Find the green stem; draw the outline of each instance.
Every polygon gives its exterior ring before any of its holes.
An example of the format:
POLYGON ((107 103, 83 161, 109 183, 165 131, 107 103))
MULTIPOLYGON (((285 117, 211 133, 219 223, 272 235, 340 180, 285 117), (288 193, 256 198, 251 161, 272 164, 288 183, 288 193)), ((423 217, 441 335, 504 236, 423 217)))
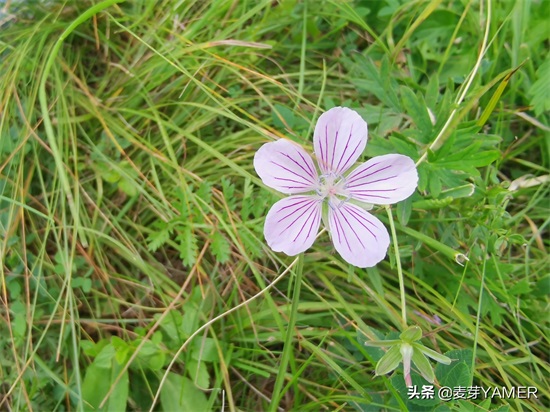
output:
POLYGON ((486 263, 489 258, 490 257, 486 254, 485 258, 483 259, 482 274, 479 294, 479 298, 476 319, 475 332, 474 336, 473 351, 471 366, 470 385, 472 384, 475 371, 476 355, 478 344, 480 325, 480 321, 482 310, 483 294, 485 286, 486 263))
POLYGON ((302 282, 303 264, 304 256, 302 252, 298 257, 298 263, 294 272, 295 276, 291 307, 285 338, 284 346, 279 367, 279 371, 276 378, 272 396, 272 400, 269 407, 269 411, 273 412, 277 411, 278 406, 284 394, 282 390, 290 357, 293 352, 293 342, 294 330, 300 297, 301 286, 302 282))
POLYGON ((401 307, 403 328, 407 327, 406 299, 405 294, 404 279, 400 259, 400 255, 393 216, 391 211, 391 207, 387 206, 386 208, 388 215, 391 233, 396 260, 398 275, 400 291, 401 299, 401 307))

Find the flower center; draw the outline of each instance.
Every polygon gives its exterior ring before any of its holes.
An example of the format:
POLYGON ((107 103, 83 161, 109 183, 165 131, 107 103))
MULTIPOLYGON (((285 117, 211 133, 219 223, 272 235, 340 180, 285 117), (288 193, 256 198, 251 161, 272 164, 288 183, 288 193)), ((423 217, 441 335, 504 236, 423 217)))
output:
POLYGON ((333 173, 327 173, 329 174, 324 174, 319 177, 319 186, 317 190, 317 194, 323 198, 329 197, 333 197, 339 194, 345 196, 344 190, 346 186, 346 181, 344 177, 333 173))

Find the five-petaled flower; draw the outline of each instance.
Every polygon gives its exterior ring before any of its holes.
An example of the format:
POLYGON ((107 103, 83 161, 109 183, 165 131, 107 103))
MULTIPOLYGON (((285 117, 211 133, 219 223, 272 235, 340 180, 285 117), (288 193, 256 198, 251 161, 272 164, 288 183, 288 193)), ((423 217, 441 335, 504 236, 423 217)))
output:
POLYGON ((385 205, 395 203, 409 197, 416 189, 418 177, 414 162, 407 156, 392 154, 375 157, 364 163, 352 168, 366 146, 368 130, 366 122, 353 110, 343 107, 334 107, 320 116, 314 131, 314 148, 318 169, 311 157, 301 146, 285 139, 264 144, 255 155, 254 166, 264 184, 283 193, 292 195, 275 203, 267 215, 264 228, 264 234, 268 244, 273 250, 293 256, 310 248, 316 237, 322 219, 328 229, 336 249, 347 262, 358 267, 372 267, 385 257, 389 244, 389 234, 381 222, 367 211, 375 204, 385 205))

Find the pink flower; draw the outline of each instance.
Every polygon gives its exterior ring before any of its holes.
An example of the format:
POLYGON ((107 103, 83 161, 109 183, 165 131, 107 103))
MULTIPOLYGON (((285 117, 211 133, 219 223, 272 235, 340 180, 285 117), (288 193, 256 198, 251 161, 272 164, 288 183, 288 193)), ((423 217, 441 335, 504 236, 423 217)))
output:
POLYGON ((273 250, 293 256, 310 248, 316 237, 322 220, 328 229, 336 249, 347 262, 358 267, 372 267, 385 257, 389 244, 389 234, 381 222, 367 211, 375 204, 392 204, 407 198, 416 190, 418 176, 414 162, 407 156, 392 154, 375 157, 364 163, 352 168, 366 146, 368 130, 366 122, 353 110, 343 107, 337 107, 327 111, 319 117, 314 133, 314 150, 318 168, 309 154, 300 146, 286 139, 264 144, 255 155, 254 166, 264 184, 283 193, 292 195, 275 203, 266 217, 264 232, 267 243, 273 250))

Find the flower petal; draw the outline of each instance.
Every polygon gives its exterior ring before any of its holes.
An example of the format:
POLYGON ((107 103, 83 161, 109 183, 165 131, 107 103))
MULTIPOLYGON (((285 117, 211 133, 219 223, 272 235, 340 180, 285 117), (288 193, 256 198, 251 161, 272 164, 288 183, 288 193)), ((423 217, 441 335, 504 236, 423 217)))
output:
POLYGON ((346 178, 346 194, 359 201, 375 204, 392 204, 405 199, 411 195, 415 190, 417 186, 418 178, 416 167, 412 159, 406 156, 395 154, 386 155, 375 157, 353 170, 346 178))
POLYGON ((314 149, 320 169, 323 174, 332 173, 339 175, 353 165, 361 154, 366 146, 368 130, 367 124, 358 113, 348 108, 342 107, 336 107, 329 110, 320 116, 315 127, 314 138, 314 149))
POLYGON ((292 194, 306 192, 316 190, 318 183, 318 175, 311 157, 304 149, 297 144, 285 139, 281 139, 277 141, 264 144, 256 153, 254 159, 254 166, 258 175, 266 185, 283 193, 292 194))
POLYGON ((322 199, 315 196, 291 196, 275 203, 268 213, 266 219, 264 229, 264 235, 269 246, 276 252, 283 252, 288 255, 293 256, 306 250, 311 247, 315 239, 319 229, 321 219, 322 199))
POLYGON ((385 257, 389 244, 389 235, 386 229, 378 219, 358 206, 350 203, 343 203, 337 204, 338 201, 330 201, 328 215, 330 232, 335 248, 344 259, 351 264, 358 267, 371 267, 375 265, 385 257))

